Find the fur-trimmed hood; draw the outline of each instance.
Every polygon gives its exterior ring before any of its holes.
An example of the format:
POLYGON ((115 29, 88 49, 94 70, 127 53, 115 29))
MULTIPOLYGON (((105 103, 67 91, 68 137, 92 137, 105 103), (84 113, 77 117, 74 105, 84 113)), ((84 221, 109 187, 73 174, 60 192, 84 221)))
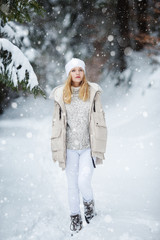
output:
MULTIPOLYGON (((60 100, 63 94, 63 89, 65 84, 62 84, 58 86, 54 88, 53 88, 49 96, 49 99, 53 99, 57 101, 59 101, 59 98, 60 100)), ((102 92, 102 89, 99 85, 99 84, 93 82, 89 82, 88 80, 88 83, 91 87, 91 92, 92 92, 96 93, 97 91, 102 92)))

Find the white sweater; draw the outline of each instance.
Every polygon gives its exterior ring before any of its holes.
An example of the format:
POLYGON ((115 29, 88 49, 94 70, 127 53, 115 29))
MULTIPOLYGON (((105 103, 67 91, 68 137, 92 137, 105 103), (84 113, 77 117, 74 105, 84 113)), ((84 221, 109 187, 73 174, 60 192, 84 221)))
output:
POLYGON ((89 128, 89 112, 90 100, 85 101, 81 100, 78 96, 80 87, 75 87, 71 86, 72 93, 71 98, 71 103, 69 104, 65 104, 67 115, 67 148, 70 149, 74 149, 79 150, 90 147, 89 128))

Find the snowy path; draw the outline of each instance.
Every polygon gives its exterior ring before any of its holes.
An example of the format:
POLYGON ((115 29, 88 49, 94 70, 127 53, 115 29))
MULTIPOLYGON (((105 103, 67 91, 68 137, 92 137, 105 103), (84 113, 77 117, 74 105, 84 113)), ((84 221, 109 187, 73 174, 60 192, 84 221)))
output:
MULTIPOLYGON (((147 96, 143 97, 138 95, 126 104, 125 99, 121 101, 118 107, 110 107, 106 111, 106 117, 108 128, 108 142, 105 163, 95 169, 92 183, 96 202, 96 208, 98 215, 95 217, 90 225, 85 225, 84 229, 71 239, 104 240, 102 239, 117 240, 148 240, 152 239, 156 240, 160 240, 160 210, 159 206, 160 196, 159 186, 160 176, 159 149, 160 131, 159 121, 160 117, 159 108, 155 94, 151 92, 147 96)), ((25 102, 21 99, 17 99, 17 108, 13 107, 7 110, 0 120, 0 174, 1 178, 0 191, 0 226, 0 239, 5 240, 15 240, 19 239, 28 240, 32 239, 37 240, 66 240, 71 238, 67 235, 69 228, 69 212, 67 194, 67 185, 65 175, 57 165, 51 161, 50 141, 51 121, 53 108, 52 107, 52 101, 47 100, 30 98, 25 102)), ((83 206, 81 205, 82 214, 83 212, 83 206)))

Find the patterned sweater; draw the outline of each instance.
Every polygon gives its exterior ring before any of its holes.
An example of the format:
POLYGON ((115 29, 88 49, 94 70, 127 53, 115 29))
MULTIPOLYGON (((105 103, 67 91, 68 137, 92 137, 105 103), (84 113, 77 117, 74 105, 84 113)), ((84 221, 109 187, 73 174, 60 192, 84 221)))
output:
POLYGON ((71 103, 69 104, 65 104, 67 115, 67 148, 70 149, 74 149, 79 150, 90 147, 89 128, 89 112, 90 100, 85 101, 81 100, 78 96, 80 87, 75 87, 71 86, 72 93, 71 98, 71 103))

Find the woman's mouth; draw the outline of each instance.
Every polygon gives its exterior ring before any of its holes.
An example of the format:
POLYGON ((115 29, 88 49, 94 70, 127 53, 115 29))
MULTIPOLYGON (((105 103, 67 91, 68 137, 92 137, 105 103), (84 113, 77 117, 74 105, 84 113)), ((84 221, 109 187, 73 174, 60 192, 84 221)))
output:
POLYGON ((80 76, 75 77, 78 78, 80 78, 80 76))

